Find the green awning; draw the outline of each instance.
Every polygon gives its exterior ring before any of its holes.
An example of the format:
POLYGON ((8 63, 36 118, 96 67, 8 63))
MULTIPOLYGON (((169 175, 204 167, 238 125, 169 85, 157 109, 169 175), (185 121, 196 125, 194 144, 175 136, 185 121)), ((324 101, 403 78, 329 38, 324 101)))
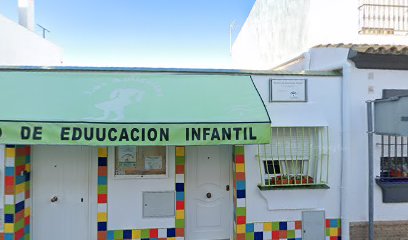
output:
POLYGON ((250 76, 215 74, 149 73, 125 71, 84 71, 32 70, 28 71, 3 69, 0 73, 0 144, 56 144, 79 145, 209 145, 218 144, 255 144, 270 142, 270 120, 267 112, 250 76))

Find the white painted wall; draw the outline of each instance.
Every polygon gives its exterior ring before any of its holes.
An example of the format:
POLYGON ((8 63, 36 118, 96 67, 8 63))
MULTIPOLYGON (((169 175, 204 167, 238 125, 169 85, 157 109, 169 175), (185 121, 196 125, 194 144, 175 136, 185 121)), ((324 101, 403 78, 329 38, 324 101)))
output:
POLYGON ((270 69, 286 61, 299 55, 314 46, 319 44, 338 43, 399 44, 408 45, 408 36, 402 36, 362 35, 358 34, 358 20, 359 16, 357 0, 307 0, 303 1, 295 0, 257 0, 249 16, 237 37, 232 49, 232 55, 234 67, 244 69, 270 69))
POLYGON ((310 62, 305 70, 317 71, 322 70, 341 70, 346 61, 350 48, 313 48, 309 50, 310 58, 310 62))
POLYGON ((142 197, 142 193, 145 191, 175 191, 175 146, 167 147, 168 173, 168 178, 148 178, 114 179, 114 153, 113 148, 110 148, 108 152, 108 230, 129 229, 162 228, 174 228, 175 224, 175 216, 171 217, 143 218, 142 197))
MULTIPOLYGON (((343 165, 344 163, 342 204, 343 210, 342 220, 343 228, 343 238, 348 239, 349 227, 350 222, 368 221, 368 164, 367 125, 366 106, 365 101, 381 98, 383 89, 408 89, 408 71, 356 69, 352 62, 347 62, 348 48, 318 48, 309 50, 310 58, 310 70, 328 69, 334 66, 338 67, 343 65, 343 84, 335 86, 340 92, 342 88, 343 134, 343 165)), ((375 221, 400 220, 408 220, 408 216, 405 214, 408 210, 408 203, 382 203, 382 193, 380 188, 375 183, 375 221)), ((379 175, 380 169, 380 149, 376 145, 374 157, 375 175, 379 175)), ((374 141, 379 142, 379 137, 376 137, 374 141)), ((326 100, 330 102, 330 97, 326 100)))
MULTIPOLYGON (((408 71, 384 70, 363 70, 354 68, 352 63, 347 78, 345 75, 345 93, 344 97, 349 100, 345 104, 345 112, 344 119, 345 123, 344 136, 345 140, 344 153, 345 168, 344 179, 344 194, 346 215, 343 217, 347 225, 343 227, 348 231, 348 222, 368 221, 368 170, 367 125, 366 108, 365 101, 381 98, 382 93, 382 89, 408 89, 408 71)), ((375 206, 374 217, 374 221, 401 220, 408 220, 408 203, 382 203, 382 193, 380 188, 375 183, 374 202, 375 206)), ((374 163, 375 176, 378 176, 380 172, 380 150, 379 146, 375 146, 374 163)), ((380 137, 375 137, 375 143, 380 142, 380 137)))
POLYGON ((345 63, 351 48, 344 46, 340 47, 315 47, 310 49, 298 57, 291 60, 280 65, 273 70, 282 71, 292 71, 296 72, 309 70, 312 71, 328 71, 339 70, 343 69, 345 63))
POLYGON ((6 18, 0 14, 0 66, 3 65, 9 66, 13 65, 40 66, 54 66, 61 65, 63 60, 62 53, 62 49, 50 42, 44 39, 33 32, 6 18))
POLYGON ((263 222, 292 220, 301 220, 301 214, 302 210, 311 209, 322 209, 326 211, 326 218, 340 218, 340 198, 341 140, 341 77, 312 77, 308 76, 304 77, 282 76, 253 76, 254 82, 261 96, 265 103, 271 118, 272 126, 328 126, 330 137, 330 162, 329 183, 330 189, 326 190, 276 190, 260 191, 257 186, 260 182, 260 173, 258 160, 255 156, 257 153, 257 146, 245 146, 246 167, 247 209, 247 222, 263 222), (302 79, 307 78, 308 98, 308 102, 304 103, 269 103, 269 78, 284 79, 302 79))
POLYGON ((294 56, 300 52, 304 52, 304 48, 307 38, 310 0, 298 1, 300 0, 257 0, 246 21, 236 39, 233 45, 232 52, 233 67, 245 69, 268 69, 272 67, 275 62, 280 63, 289 56, 294 56))

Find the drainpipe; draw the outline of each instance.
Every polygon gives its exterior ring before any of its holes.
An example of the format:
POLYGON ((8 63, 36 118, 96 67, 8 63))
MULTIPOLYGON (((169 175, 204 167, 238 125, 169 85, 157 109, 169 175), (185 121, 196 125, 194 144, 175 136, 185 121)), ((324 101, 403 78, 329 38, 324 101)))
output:
POLYGON ((368 196, 369 214, 369 240, 374 240, 374 206, 373 199, 374 185, 373 181, 374 177, 373 170, 373 143, 374 145, 373 136, 373 115, 372 111, 373 105, 373 101, 367 101, 367 120, 368 126, 367 130, 368 138, 368 167, 369 175, 368 179, 369 185, 369 192, 368 196))
POLYGON ((346 96, 347 92, 346 89, 351 77, 351 65, 348 61, 342 67, 343 71, 343 75, 341 81, 340 93, 341 115, 341 146, 340 157, 341 161, 340 186, 340 205, 341 231, 341 235, 343 239, 349 239, 349 221, 347 211, 347 194, 346 189, 349 172, 348 169, 348 160, 350 156, 348 156, 349 152, 349 141, 347 141, 350 133, 345 131, 345 129, 349 129, 349 125, 346 121, 349 117, 349 101, 350 97, 346 96), (347 101, 347 103, 344 102, 347 101))
POLYGON ((19 23, 22 26, 32 31, 35 31, 34 9, 34 0, 18 0, 19 23))

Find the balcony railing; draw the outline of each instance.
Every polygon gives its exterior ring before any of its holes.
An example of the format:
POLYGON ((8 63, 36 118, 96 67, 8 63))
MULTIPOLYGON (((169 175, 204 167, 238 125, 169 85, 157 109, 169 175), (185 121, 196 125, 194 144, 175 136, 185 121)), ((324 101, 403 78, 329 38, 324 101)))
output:
POLYGON ((400 35, 404 35, 408 34, 408 0, 360 0, 359 13, 359 18, 360 34, 373 34, 388 35, 393 34, 400 35))

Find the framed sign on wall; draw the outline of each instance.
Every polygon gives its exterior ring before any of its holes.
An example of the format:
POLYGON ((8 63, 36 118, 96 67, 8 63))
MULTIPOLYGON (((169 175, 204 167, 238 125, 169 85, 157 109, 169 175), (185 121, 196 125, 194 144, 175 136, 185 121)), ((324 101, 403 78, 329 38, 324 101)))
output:
POLYGON ((269 79, 269 102, 307 102, 307 79, 269 79))

